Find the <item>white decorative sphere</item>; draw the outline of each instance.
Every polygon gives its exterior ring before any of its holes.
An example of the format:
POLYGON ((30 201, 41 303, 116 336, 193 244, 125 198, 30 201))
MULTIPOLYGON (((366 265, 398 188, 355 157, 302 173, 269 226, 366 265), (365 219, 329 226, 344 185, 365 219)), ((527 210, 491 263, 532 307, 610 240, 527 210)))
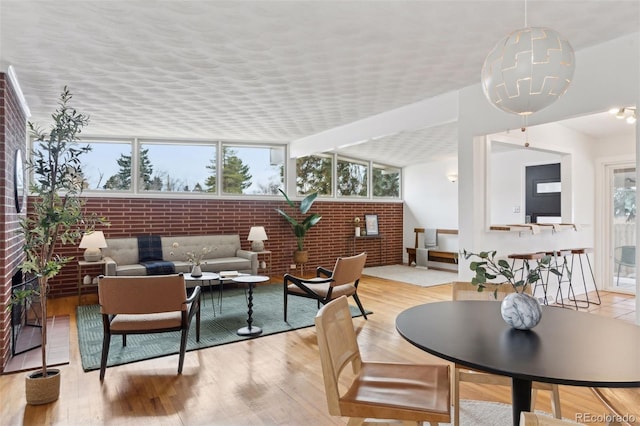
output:
POLYGON ((542 313, 541 308, 537 300, 528 294, 520 293, 511 293, 505 297, 501 304, 501 314, 506 323, 512 327, 521 330, 528 330, 536 326, 541 319, 542 313))
POLYGON ((496 45, 486 58, 481 73, 483 90, 488 100, 495 106, 504 111, 520 115, 529 115, 550 105, 566 92, 572 80, 575 67, 575 58, 573 49, 569 42, 554 30, 540 27, 528 27, 514 31, 500 41, 496 45))

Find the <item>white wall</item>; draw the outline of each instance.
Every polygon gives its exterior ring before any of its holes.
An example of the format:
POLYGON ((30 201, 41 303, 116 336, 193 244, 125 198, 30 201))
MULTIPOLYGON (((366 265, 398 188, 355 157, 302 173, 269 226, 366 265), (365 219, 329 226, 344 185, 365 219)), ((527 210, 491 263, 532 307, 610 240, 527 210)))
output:
POLYGON ((560 154, 541 151, 534 149, 525 148, 516 150, 496 153, 492 152, 490 160, 489 173, 489 183, 490 191, 489 196, 490 224, 513 224, 525 222, 525 170, 526 166, 558 163, 562 160, 560 154), (517 207, 518 212, 514 211, 517 207))
MULTIPOLYGON (((457 229, 458 223, 458 183, 449 181, 446 175, 458 173, 456 157, 446 161, 439 161, 406 167, 403 172, 404 212, 404 247, 414 247, 415 237, 413 229, 417 227, 428 228, 457 229)), ((408 260, 405 250, 403 256, 404 263, 408 260)), ((423 236, 420 236, 420 244, 423 244, 423 236)))

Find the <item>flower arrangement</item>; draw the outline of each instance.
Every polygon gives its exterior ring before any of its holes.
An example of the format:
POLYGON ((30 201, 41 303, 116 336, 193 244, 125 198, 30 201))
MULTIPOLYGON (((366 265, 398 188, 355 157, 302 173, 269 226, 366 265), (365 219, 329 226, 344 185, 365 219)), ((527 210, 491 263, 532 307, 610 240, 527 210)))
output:
MULTIPOLYGON (((203 258, 206 254, 211 252, 212 248, 208 247, 204 247, 198 251, 187 251, 183 253, 183 255, 189 263, 195 266, 198 266, 202 264, 207 262, 203 262, 203 258)), ((179 243, 175 241, 172 245, 172 248, 177 249, 179 248, 179 243)), ((175 254, 172 250, 169 255, 174 256, 175 254)))
POLYGON ((358 217, 355 217, 353 221, 354 225, 356 228, 360 226, 360 221, 362 220, 358 217))

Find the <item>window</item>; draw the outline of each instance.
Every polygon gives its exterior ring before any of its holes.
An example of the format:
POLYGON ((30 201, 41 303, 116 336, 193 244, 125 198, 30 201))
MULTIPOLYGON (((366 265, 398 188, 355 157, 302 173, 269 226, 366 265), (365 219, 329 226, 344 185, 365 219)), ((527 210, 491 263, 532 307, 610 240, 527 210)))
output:
POLYGON ((352 160, 343 159, 339 158, 337 162, 337 195, 347 197, 366 197, 368 194, 367 190, 368 180, 368 165, 364 162, 359 162, 352 160))
MULTIPOLYGON (((91 150, 81 155, 82 161, 81 168, 84 181, 84 190, 96 191, 105 190, 125 190, 127 191, 131 189, 131 160, 132 146, 131 142, 125 141, 99 141, 78 141, 76 146, 81 147, 90 146, 91 150)), ((41 150, 41 143, 33 140, 33 151, 41 150)))
POLYGON ((296 192, 298 196, 304 196, 316 192, 321 196, 332 196, 332 179, 333 157, 326 155, 310 155, 312 156, 303 157, 296 159, 296 192))
POLYGON ((277 195, 279 188, 284 188, 284 162, 285 154, 284 147, 228 145, 223 145, 222 172, 222 194, 277 195))
POLYGON ((182 192, 216 192, 215 177, 216 145, 176 143, 146 142, 140 144, 140 148, 138 160, 138 190, 143 191, 182 192))
POLYGON ((372 191, 374 197, 400 198, 400 169, 381 165, 373 164, 373 176, 372 181, 373 187, 372 191))

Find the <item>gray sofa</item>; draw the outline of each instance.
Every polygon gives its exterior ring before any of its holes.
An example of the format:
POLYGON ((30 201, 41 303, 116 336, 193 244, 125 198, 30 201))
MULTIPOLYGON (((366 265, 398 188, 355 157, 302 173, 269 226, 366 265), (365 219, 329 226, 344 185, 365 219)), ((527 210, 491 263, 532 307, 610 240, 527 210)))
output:
MULTIPOLYGON (((258 263, 257 253, 241 249, 240 239, 239 235, 203 235, 201 236, 181 236, 161 237, 162 255, 164 261, 173 263, 176 273, 187 273, 191 271, 191 266, 186 259, 185 252, 190 251, 200 252, 205 246, 212 250, 205 254, 201 266, 202 272, 217 272, 225 270, 230 270, 257 275, 258 263), (174 247, 174 243, 178 243, 178 247, 174 247)), ((108 247, 102 250, 106 264, 105 271, 107 276, 142 276, 147 275, 147 268, 139 263, 138 246, 138 240, 135 236, 128 238, 111 238, 106 240, 108 247)))

